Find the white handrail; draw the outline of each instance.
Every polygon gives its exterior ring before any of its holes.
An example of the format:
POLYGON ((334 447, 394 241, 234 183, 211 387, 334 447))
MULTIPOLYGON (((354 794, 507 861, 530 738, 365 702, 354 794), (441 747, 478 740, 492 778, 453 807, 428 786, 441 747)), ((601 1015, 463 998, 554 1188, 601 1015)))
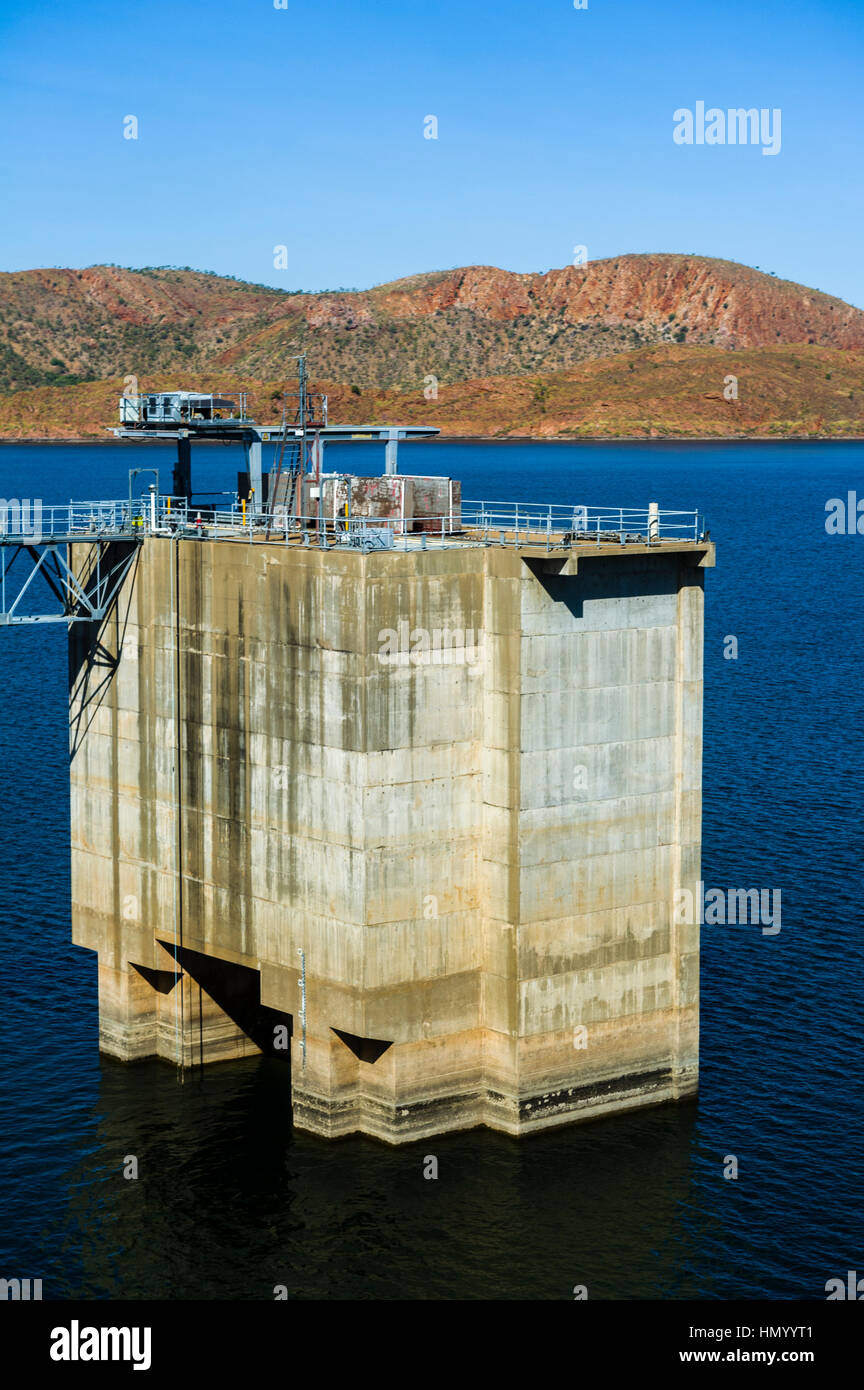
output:
POLYGON ((313 514, 287 518, 284 507, 268 514, 236 502, 230 507, 196 507, 184 499, 152 494, 130 505, 128 499, 71 502, 61 507, 0 502, 0 543, 33 542, 37 533, 46 541, 114 537, 139 538, 147 534, 224 535, 254 539, 263 532, 288 536, 308 532, 310 543, 332 544, 370 530, 391 530, 410 544, 412 536, 425 534, 441 543, 449 537, 468 543, 519 544, 545 542, 548 548, 581 540, 661 543, 666 540, 699 542, 705 530, 700 512, 659 509, 654 503, 642 508, 603 507, 526 502, 453 501, 447 512, 423 518, 425 533, 412 532, 401 518, 349 515, 323 518, 313 514))

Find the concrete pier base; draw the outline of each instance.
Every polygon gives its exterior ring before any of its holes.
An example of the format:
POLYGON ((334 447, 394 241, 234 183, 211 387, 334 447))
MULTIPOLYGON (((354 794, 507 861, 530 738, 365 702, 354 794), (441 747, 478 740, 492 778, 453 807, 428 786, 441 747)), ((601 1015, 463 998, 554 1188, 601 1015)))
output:
POLYGON ((333 1086, 328 1093, 311 1090, 308 1079, 296 1067, 292 1081, 295 1124, 325 1137, 336 1137, 358 1131, 394 1144, 481 1125, 515 1136, 633 1108, 679 1100, 697 1094, 696 1070, 686 1080, 674 1077, 669 1069, 612 1077, 591 1084, 566 1086, 522 1096, 494 1091, 479 1082, 474 1088, 438 1092, 427 1084, 417 1100, 404 1091, 385 1094, 382 1086, 371 1087, 363 1076, 350 1085, 333 1086))
MULTIPOLYGON (((396 1143, 481 1124, 514 1134, 695 1094, 698 1074, 698 925, 677 920, 677 890, 696 891, 700 876, 702 579, 714 556, 710 544, 578 545, 567 551, 457 543, 405 553, 149 537, 108 621, 72 627, 70 642, 74 939, 99 955, 101 1047, 124 1061, 154 1055, 189 1066, 262 1052, 290 1060, 295 1124, 329 1138, 357 1131, 396 1143)), ((73 564, 87 567, 86 547, 73 547, 73 564)))
POLYGON ((186 1067, 254 1055, 262 1051, 243 1030, 190 975, 171 969, 157 971, 132 965, 125 971, 99 963, 99 1004, 100 1050, 123 1061, 132 1061, 157 1056, 186 1067))
POLYGON ((308 1044, 306 1068, 302 1068, 299 1050, 295 1049, 292 1084, 295 1124, 330 1138, 358 1130, 392 1143, 482 1125, 516 1136, 533 1131, 621 1110, 683 1099, 696 1094, 698 1087, 698 1039, 696 1016, 691 1014, 686 1066, 675 1066, 673 1059, 682 1046, 678 1040, 611 1024, 593 1038, 594 1057, 574 1060, 572 1030, 544 1040, 542 1046, 516 1043, 506 1066, 492 1064, 491 1053, 500 1041, 474 1032, 437 1041, 395 1046, 374 1063, 358 1061, 336 1036, 308 1044))

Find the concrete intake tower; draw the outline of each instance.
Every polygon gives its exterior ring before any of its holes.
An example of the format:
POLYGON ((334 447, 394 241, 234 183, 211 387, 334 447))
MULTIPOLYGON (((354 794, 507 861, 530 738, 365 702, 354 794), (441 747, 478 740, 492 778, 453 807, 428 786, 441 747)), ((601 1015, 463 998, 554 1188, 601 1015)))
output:
MULTIPOLYGON (((73 940, 98 953, 100 1048, 127 1062, 156 1055, 188 1067, 263 1051, 290 1064, 294 1123, 325 1137, 358 1131, 395 1143, 482 1123, 514 1135, 607 1112, 693 1095, 698 1081, 699 926, 675 923, 673 894, 700 882, 703 573, 714 551, 703 535, 669 536, 656 512, 629 534, 627 517, 563 529, 564 507, 470 516, 449 490, 446 523, 406 521, 380 503, 411 478, 328 478, 309 491, 316 525, 231 523, 154 506, 105 620, 70 624, 73 940)), ((86 583, 99 543, 71 544, 70 567, 86 583)))

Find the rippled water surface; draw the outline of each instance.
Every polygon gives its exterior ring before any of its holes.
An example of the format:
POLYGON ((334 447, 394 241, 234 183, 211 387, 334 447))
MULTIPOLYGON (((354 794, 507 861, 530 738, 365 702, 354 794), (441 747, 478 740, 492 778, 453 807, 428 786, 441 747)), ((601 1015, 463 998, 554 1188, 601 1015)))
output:
MULTIPOLYGON (((0 1099, 0 1276, 42 1278, 45 1297, 268 1299, 279 1283, 295 1298, 571 1298, 574 1284, 586 1284, 591 1298, 824 1298, 825 1280, 862 1267, 862 866, 864 536, 827 536, 824 503, 857 487, 864 497, 864 447, 856 444, 667 445, 403 445, 401 468, 461 476, 467 497, 703 509, 718 549, 718 569, 707 574, 703 868, 706 885, 781 888, 782 931, 771 937, 748 925, 703 930, 700 1100, 514 1140, 482 1129, 395 1150, 358 1137, 329 1143, 291 1131, 284 1069, 254 1058, 187 1075, 181 1086, 172 1067, 154 1062, 128 1067, 97 1056, 96 956, 70 945, 65 637, 61 627, 0 630, 0 968, 3 994, 0 1099), (423 1156, 438 1155, 439 1181, 422 1179, 423 1156), (137 1183, 120 1176, 126 1154, 140 1158, 137 1183), (739 1179, 723 1181, 723 1156, 738 1156, 739 1179), (728 634, 738 637, 738 661, 722 657, 728 634)), ((41 496, 44 502, 125 494, 131 464, 171 463, 167 450, 129 446, 0 446, 0 497, 41 496)), ((232 488, 239 459, 216 447, 194 456, 201 488, 232 488)), ((380 458, 362 445, 330 454, 334 466, 380 471, 380 458)))

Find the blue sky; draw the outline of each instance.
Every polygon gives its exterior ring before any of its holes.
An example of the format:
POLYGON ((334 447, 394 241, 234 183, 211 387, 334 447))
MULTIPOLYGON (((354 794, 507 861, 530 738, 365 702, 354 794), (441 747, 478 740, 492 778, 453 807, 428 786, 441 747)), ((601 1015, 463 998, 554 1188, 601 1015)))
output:
POLYGON ((6 207, 0 230, 0 269, 96 263, 189 265, 288 288, 363 287, 416 272, 478 263, 531 272, 569 263, 578 244, 592 259, 633 251, 684 251, 743 261, 864 305, 862 112, 863 0, 785 1, 588 0, 588 9, 574 10, 572 0, 359 3, 250 0, 122 5, 87 0, 47 5, 4 0, 0 29, 0 167, 6 207), (775 157, 756 146, 676 145, 672 113, 701 101, 719 108, 781 108, 783 145, 775 157), (138 118, 138 140, 123 139, 123 118, 138 118), (425 116, 438 118, 438 140, 423 139, 425 116), (287 268, 274 268, 274 246, 287 246, 287 268))

